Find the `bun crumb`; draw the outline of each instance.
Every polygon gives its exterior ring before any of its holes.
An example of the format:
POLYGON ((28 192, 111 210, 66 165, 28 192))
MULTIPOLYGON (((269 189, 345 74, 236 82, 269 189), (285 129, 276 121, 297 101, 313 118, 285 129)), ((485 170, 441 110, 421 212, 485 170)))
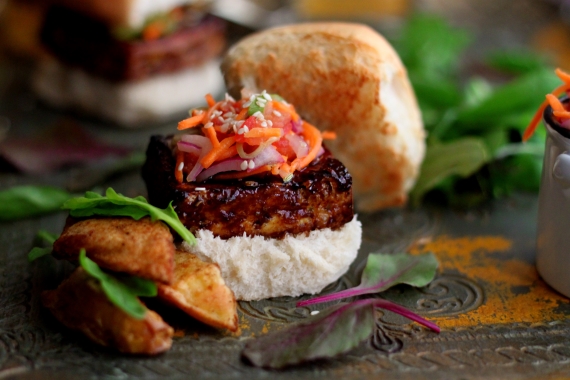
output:
POLYGON ((311 231, 308 235, 287 236, 283 239, 269 239, 262 236, 239 236, 224 240, 214 236, 210 230, 200 230, 195 233, 198 242, 192 246, 184 242, 180 249, 193 253, 206 262, 214 262, 220 266, 223 279, 235 294, 236 299, 249 301, 282 296, 299 296, 303 294, 316 294, 330 283, 338 279, 345 273, 356 256, 361 243, 362 227, 356 216, 339 230, 324 229, 311 231))

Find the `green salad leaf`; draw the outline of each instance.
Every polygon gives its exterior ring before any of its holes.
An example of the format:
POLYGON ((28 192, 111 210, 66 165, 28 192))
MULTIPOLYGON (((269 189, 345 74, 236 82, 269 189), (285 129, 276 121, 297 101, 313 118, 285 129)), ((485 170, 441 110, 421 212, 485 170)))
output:
POLYGON ((134 276, 116 277, 109 274, 100 269, 96 263, 87 257, 85 249, 81 249, 79 257, 80 266, 91 276, 98 280, 103 291, 110 301, 112 303, 131 316, 137 319, 143 319, 148 309, 138 300, 137 296, 143 296, 152 297, 157 295, 157 289, 156 284, 152 281, 140 278, 134 276))
POLYGON ((419 323, 437 332, 441 331, 436 325, 400 306, 389 301, 375 298, 361 300, 346 304, 342 303, 331 307, 315 316, 311 316, 300 322, 250 341, 246 345, 241 355, 255 366, 276 369, 316 359, 333 357, 339 354, 350 351, 372 335, 375 330, 375 309, 380 308, 394 312, 419 323))
POLYGON ((37 238, 41 240, 49 246, 45 247, 34 247, 28 254, 28 261, 31 262, 41 257, 51 254, 53 247, 54 242, 58 239, 58 235, 50 233, 44 230, 40 230, 37 234, 37 238))
POLYGON ((15 186, 6 190, 0 191, 0 221, 9 221, 38 216, 59 211, 64 202, 71 198, 73 195, 66 191, 58 188, 47 186, 15 186))
POLYGON ((176 213, 171 204, 165 209, 158 208, 149 204, 147 200, 143 197, 130 198, 116 192, 112 188, 108 188, 105 196, 92 192, 86 192, 84 197, 79 197, 70 199, 63 204, 62 208, 69 210, 71 216, 78 217, 87 217, 95 215, 108 216, 129 216, 136 220, 149 215, 153 221, 160 220, 166 223, 186 241, 191 244, 195 244, 195 238, 192 234, 180 221, 176 213))
MULTIPOLYGON (((315 359, 332 357, 355 348, 363 341, 371 336, 375 330, 375 309, 379 308, 394 312, 438 332, 439 328, 433 323, 399 305, 383 299, 372 298, 338 304, 288 327, 268 334, 248 342, 242 352, 242 356, 255 366, 270 368, 281 368, 315 359)), ((396 254, 373 254, 369 255, 359 286, 335 293, 318 297, 297 303, 299 307, 357 296, 378 293, 400 283, 418 287, 428 285, 435 276, 438 263, 433 254, 412 255, 404 253, 396 254)))
POLYGON ((356 287, 298 302, 296 307, 300 307, 368 294, 378 293, 398 284, 406 284, 417 287, 421 287, 427 285, 434 279, 438 263, 433 253, 427 253, 419 255, 413 255, 406 253, 389 254, 375 253, 371 253, 368 257, 366 265, 361 277, 361 283, 356 287))
POLYGON ((432 190, 437 190, 453 203, 464 204, 473 199, 483 199, 508 195, 512 189, 536 191, 540 174, 539 159, 534 153, 544 146, 545 134, 539 130, 527 144, 533 144, 532 148, 524 149, 521 140, 522 134, 546 94, 560 83, 545 57, 521 50, 493 52, 481 58, 478 66, 476 57, 466 55, 465 51, 474 39, 467 31, 453 27, 445 20, 439 16, 417 14, 405 24, 399 38, 392 41, 406 67, 421 110, 425 127, 428 133, 426 155, 419 178, 411 194, 411 200, 417 204, 432 190), (472 75, 467 74, 475 67, 481 67, 486 64, 488 69, 479 72, 494 72, 492 81, 478 74, 472 75))

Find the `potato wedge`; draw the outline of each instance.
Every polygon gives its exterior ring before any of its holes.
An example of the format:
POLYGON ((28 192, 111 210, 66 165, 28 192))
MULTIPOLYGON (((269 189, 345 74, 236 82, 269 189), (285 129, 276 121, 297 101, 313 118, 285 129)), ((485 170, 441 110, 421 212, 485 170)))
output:
POLYGON ((153 222, 148 218, 144 218, 138 221, 127 217, 113 217, 109 218, 93 218, 76 221, 70 217, 63 232, 53 245, 53 256, 59 259, 77 260, 81 248, 86 248, 87 256, 103 268, 118 272, 122 272, 163 283, 170 283, 173 279, 175 248, 172 235, 168 227, 160 221, 153 222))
POLYGON ((237 304, 233 292, 224 284, 218 264, 202 262, 196 255, 176 250, 175 259, 174 282, 170 285, 158 284, 158 297, 179 308, 196 319, 211 326, 236 331, 238 327, 237 304))
POLYGON ((60 322, 69 328, 80 331, 93 341, 101 345, 111 347, 125 353, 154 355, 168 350, 172 344, 173 329, 154 311, 148 310, 143 320, 138 320, 132 317, 111 303, 102 291, 97 281, 86 273, 82 268, 79 268, 55 290, 42 292, 42 302, 60 322))

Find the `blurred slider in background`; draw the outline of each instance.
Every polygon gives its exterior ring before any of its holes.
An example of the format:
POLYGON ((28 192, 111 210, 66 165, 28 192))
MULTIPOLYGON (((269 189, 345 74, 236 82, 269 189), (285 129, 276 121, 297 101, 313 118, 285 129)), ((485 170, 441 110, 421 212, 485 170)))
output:
POLYGON ((225 48, 225 23, 217 17, 208 14, 209 1, 191 0, 81 0, 53 0, 47 11, 40 33, 41 42, 50 55, 42 58, 32 78, 32 88, 42 100, 55 107, 78 109, 86 113, 125 127, 138 127, 180 116, 193 106, 202 102, 204 92, 217 95, 223 91, 223 87, 218 58, 225 48))

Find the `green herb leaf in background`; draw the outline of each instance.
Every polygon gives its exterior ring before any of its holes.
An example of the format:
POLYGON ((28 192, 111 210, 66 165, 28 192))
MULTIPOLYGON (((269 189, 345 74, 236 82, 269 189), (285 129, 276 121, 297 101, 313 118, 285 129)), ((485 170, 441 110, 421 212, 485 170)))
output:
POLYGON ((80 250, 79 262, 82 268, 91 276, 98 280, 103 291, 110 301, 116 306, 131 316, 137 319, 143 319, 148 309, 138 300, 137 296, 156 296, 157 292, 156 284, 152 281, 132 276, 121 278, 117 278, 101 270, 97 264, 86 256, 85 248, 80 250))
POLYGON ((40 230, 37 234, 37 238, 41 240, 49 246, 47 247, 34 247, 28 254, 28 261, 31 262, 41 257, 51 254, 53 247, 54 242, 58 239, 58 235, 50 233, 44 230, 40 230))
POLYGON ((128 216, 137 220, 146 216, 150 216, 153 221, 160 220, 166 223, 182 237, 186 241, 191 244, 195 244, 195 238, 192 234, 180 221, 176 213, 171 204, 165 209, 158 208, 149 204, 147 200, 143 197, 129 198, 115 192, 112 188, 108 188, 106 192, 106 196, 102 196, 96 193, 91 192, 87 192, 84 197, 73 198, 64 203, 63 208, 69 210, 71 216, 78 217, 86 217, 95 215, 108 216, 128 216))
POLYGON ((38 216, 54 212, 59 211, 64 202, 71 198, 73 195, 64 190, 48 186, 15 186, 6 190, 0 191, 0 221, 9 221, 38 216))
POLYGON ((427 253, 419 255, 413 255, 406 253, 389 254, 371 253, 368 257, 367 263, 361 277, 361 283, 356 287, 298 302, 296 306, 301 307, 325 302, 368 294, 378 293, 398 284, 406 284, 417 287, 421 287, 430 283, 435 276, 438 263, 433 253, 427 253))
MULTIPOLYGON (((411 194, 412 201, 417 205, 430 190, 438 189, 451 201, 461 203, 461 199, 482 199, 507 195, 514 188, 529 190, 537 188, 537 160, 534 155, 524 158, 517 158, 525 154, 524 149, 512 149, 513 144, 521 145, 522 134, 545 95, 558 85, 559 81, 545 58, 531 52, 507 51, 494 52, 478 61, 471 55, 464 54, 473 37, 467 31, 450 26, 446 20, 437 16, 418 14, 408 20, 403 29, 399 39, 392 41, 406 67, 416 94, 428 135, 426 157, 417 183, 411 194), (529 186, 519 186, 524 177, 529 178, 529 186), (490 72, 494 74, 492 81, 480 75, 490 72), (470 194, 463 188, 466 183, 471 184, 470 194), (502 155, 507 145, 509 156, 502 155)), ((537 146, 544 146, 545 135, 539 131, 530 141, 537 146)))

